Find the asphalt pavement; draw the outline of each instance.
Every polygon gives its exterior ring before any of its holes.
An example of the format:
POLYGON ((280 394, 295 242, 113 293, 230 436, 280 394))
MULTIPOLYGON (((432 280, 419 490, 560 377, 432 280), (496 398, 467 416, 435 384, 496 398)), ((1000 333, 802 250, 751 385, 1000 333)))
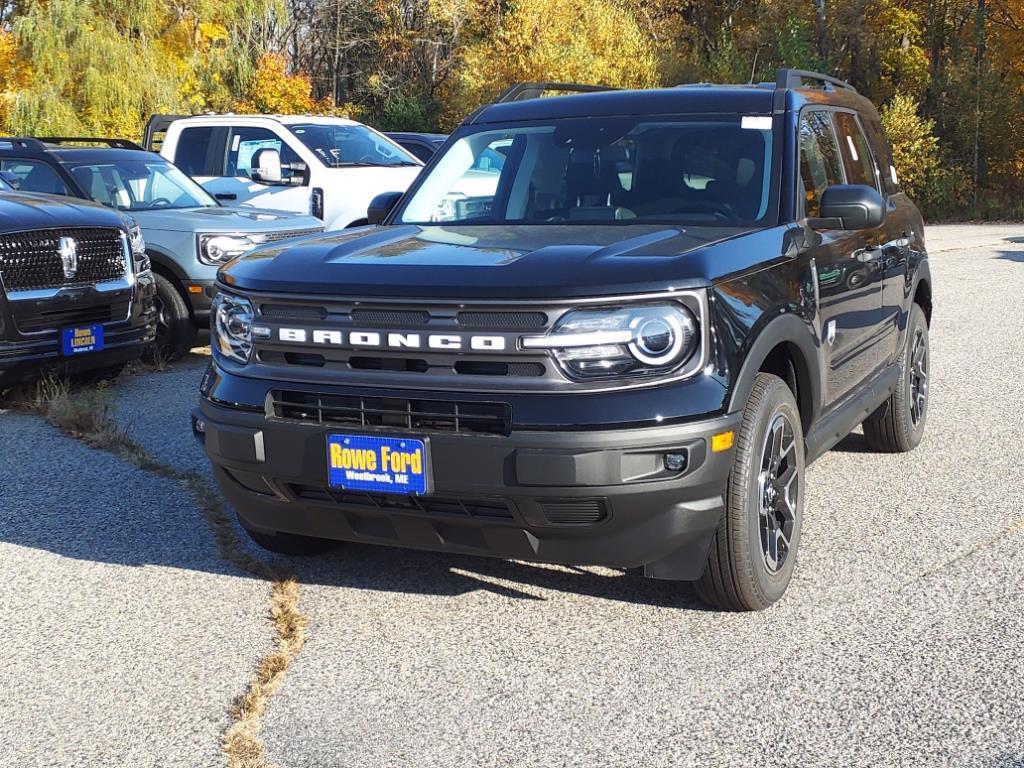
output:
MULTIPOLYGON (((372 766, 933 766, 1024 767, 1024 456, 1019 445, 1024 422, 1024 230, 1024 226, 932 227, 928 232, 935 286, 929 426, 923 445, 907 456, 874 455, 856 433, 809 470, 803 539, 795 580, 782 603, 760 614, 723 614, 702 609, 688 585, 654 582, 600 568, 569 568, 348 545, 331 555, 294 563, 302 584, 300 607, 310 619, 309 637, 262 721, 269 757, 282 768, 372 766)), ((265 584, 239 574, 219 560, 197 514, 177 485, 137 471, 62 436, 32 417, 0 413, 0 688, 0 766, 221 765, 217 746, 227 707, 270 645, 265 584)), ((201 452, 192 442, 187 418, 205 361, 196 354, 165 372, 131 376, 118 385, 118 418, 154 455, 182 469, 207 472, 201 452)))

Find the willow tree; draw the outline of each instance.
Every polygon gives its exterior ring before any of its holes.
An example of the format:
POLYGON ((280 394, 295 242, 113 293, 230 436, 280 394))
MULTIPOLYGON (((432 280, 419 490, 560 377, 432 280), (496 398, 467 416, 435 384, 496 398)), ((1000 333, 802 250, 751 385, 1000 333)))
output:
POLYGON ((499 23, 494 25, 492 34, 465 47, 449 101, 450 118, 458 119, 470 109, 490 99, 511 83, 526 81, 584 82, 627 87, 651 87, 658 83, 658 62, 651 39, 641 31, 633 15, 613 0, 561 0, 555 4, 548 0, 513 0, 499 23))
POLYGON ((24 85, 9 94, 6 131, 29 134, 100 134, 118 136, 139 136, 146 115, 160 111, 196 111, 231 104, 234 82, 249 75, 255 53, 243 50, 248 26, 277 10, 277 0, 183 0, 173 4, 160 0, 36 0, 23 6, 11 25, 18 47, 18 59, 27 73, 24 85))

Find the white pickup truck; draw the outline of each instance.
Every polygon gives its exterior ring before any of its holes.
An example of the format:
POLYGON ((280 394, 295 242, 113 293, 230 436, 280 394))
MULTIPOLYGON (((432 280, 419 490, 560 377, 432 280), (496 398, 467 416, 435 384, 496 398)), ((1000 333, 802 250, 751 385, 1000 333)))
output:
POLYGON ((173 162, 212 194, 223 206, 241 206, 311 214, 323 220, 328 231, 365 224, 369 202, 379 193, 406 190, 423 166, 418 159, 384 135, 360 123, 337 117, 226 114, 195 116, 153 115, 146 127, 146 146, 173 162))

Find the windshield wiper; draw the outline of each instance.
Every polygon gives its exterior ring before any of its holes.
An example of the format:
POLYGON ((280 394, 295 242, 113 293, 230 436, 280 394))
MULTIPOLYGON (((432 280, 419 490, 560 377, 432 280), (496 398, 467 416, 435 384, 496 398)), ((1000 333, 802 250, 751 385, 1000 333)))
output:
POLYGON ((412 162, 404 161, 397 163, 388 163, 368 162, 355 161, 351 162, 335 162, 331 163, 331 167, 337 168, 346 167, 389 167, 412 166, 417 164, 412 162))

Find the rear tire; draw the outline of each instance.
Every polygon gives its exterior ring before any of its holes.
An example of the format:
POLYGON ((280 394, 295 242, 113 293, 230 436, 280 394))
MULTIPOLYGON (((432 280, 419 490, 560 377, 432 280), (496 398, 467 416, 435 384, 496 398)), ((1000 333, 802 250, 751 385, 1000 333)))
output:
POLYGON ((192 318, 185 300, 172 281, 159 273, 155 273, 156 289, 155 302, 157 313, 156 339, 154 343, 154 352, 151 357, 160 357, 166 361, 172 361, 180 358, 190 351, 195 341, 198 330, 192 318))
POLYGON ((910 311, 905 348, 900 360, 900 380, 894 392, 885 403, 863 423, 864 434, 871 449, 878 452, 891 453, 907 452, 914 449, 921 441, 926 426, 929 394, 928 377, 930 370, 930 351, 927 319, 921 307, 915 303, 910 311))
POLYGON ((760 373, 756 376, 736 439, 735 454, 725 496, 725 510, 711 545, 705 570, 695 585, 698 596, 705 602, 725 610, 742 611, 763 610, 782 597, 792 577, 801 531, 805 456, 803 434, 798 407, 792 392, 783 380, 771 374, 760 373))
POLYGON ((260 547, 265 550, 282 555, 302 557, 319 555, 330 551, 338 547, 340 543, 333 540, 310 537, 280 532, 271 534, 251 530, 243 526, 248 536, 260 547))

